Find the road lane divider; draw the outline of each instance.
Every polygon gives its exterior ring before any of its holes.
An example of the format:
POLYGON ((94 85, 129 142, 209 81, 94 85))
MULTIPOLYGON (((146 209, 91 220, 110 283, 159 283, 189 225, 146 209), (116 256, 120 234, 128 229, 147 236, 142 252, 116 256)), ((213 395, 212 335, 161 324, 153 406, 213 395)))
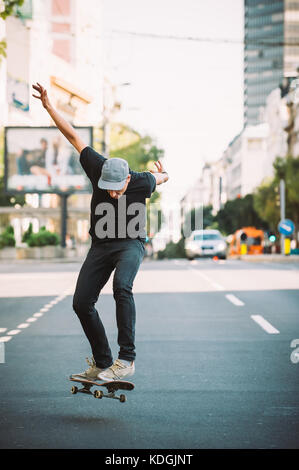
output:
POLYGON ((19 324, 16 328, 7 332, 7 328, 0 328, 0 333, 7 333, 3 336, 0 336, 0 343, 8 342, 9 341, 23 330, 29 327, 33 323, 37 321, 40 318, 47 312, 55 305, 66 298, 69 294, 70 296, 73 292, 73 286, 71 286, 63 291, 63 292, 51 301, 41 307, 39 311, 35 313, 30 317, 23 323, 19 324))
POLYGON ((264 316, 258 315, 251 315, 251 317, 257 324, 269 334, 279 334, 280 332, 263 317, 264 316))
POLYGON ((232 303, 237 306, 243 306, 245 305, 244 302, 239 299, 239 298, 232 294, 226 294, 225 297, 232 303))
POLYGON ((194 272, 196 273, 206 281, 214 288, 217 290, 221 291, 225 290, 223 286, 218 283, 214 281, 208 276, 203 273, 199 270, 191 267, 190 269, 194 272))
POLYGON ((12 338, 12 336, 2 336, 4 337, 0 337, 0 341, 1 343, 3 342, 7 342, 11 340, 12 338))

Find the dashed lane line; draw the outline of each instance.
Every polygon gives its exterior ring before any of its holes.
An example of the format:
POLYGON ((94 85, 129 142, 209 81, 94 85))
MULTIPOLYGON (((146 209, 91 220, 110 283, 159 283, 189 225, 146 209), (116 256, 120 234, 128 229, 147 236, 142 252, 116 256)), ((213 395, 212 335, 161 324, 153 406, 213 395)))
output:
POLYGON ((63 291, 63 292, 50 302, 41 307, 41 309, 30 317, 23 323, 19 324, 16 328, 11 330, 7 332, 7 328, 0 328, 0 333, 6 333, 5 336, 0 336, 0 343, 8 342, 9 341, 23 330, 29 327, 33 323, 37 321, 40 318, 47 312, 55 305, 64 299, 73 292, 73 286, 63 291))
POLYGON ((214 288, 221 291, 225 290, 223 286, 218 283, 217 283, 211 279, 211 278, 204 274, 200 271, 191 267, 190 269, 194 272, 196 273, 205 280, 214 288))
POLYGON ((225 297, 232 303, 237 306, 243 306, 245 305, 244 302, 239 299, 239 298, 232 294, 226 294, 225 297))
POLYGON ((280 332, 263 317, 264 316, 258 315, 251 315, 251 318, 269 334, 279 334, 280 332))
MULTIPOLYGON (((278 334, 281 332, 278 330, 266 320, 263 316, 259 315, 251 315, 252 320, 256 322, 261 328, 269 334, 278 334)), ((190 267, 191 270, 195 272, 204 279, 208 282, 215 288, 218 290, 225 290, 224 287, 217 283, 216 283, 210 278, 209 277, 198 270, 192 267, 190 267)), ((225 297, 236 306, 244 306, 245 304, 244 302, 239 299, 239 298, 232 294, 226 294, 225 297)), ((194 264, 196 263, 191 263, 194 264)))
POLYGON ((3 342, 7 342, 11 340, 12 336, 2 336, 1 338, 0 336, 0 340, 1 344, 3 342))

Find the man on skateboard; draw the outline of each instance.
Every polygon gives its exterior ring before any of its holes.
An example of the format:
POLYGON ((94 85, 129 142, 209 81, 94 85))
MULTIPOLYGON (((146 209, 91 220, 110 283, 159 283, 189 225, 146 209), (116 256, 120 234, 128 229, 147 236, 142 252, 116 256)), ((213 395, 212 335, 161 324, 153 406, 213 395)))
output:
POLYGON ((40 94, 32 96, 40 100, 58 128, 80 154, 80 163, 92 184, 93 190, 91 202, 90 233, 92 241, 90 249, 80 271, 73 300, 73 308, 77 315, 91 347, 93 357, 87 364, 91 367, 76 376, 92 380, 100 379, 105 381, 120 380, 133 375, 135 370, 135 328, 136 310, 132 291, 133 283, 145 253, 144 243, 146 235, 145 199, 150 197, 158 185, 168 181, 168 176, 160 161, 156 162, 157 172, 135 172, 130 169, 126 160, 118 158, 107 159, 85 144, 78 135, 73 127, 54 109, 49 100, 46 89, 38 83, 32 87, 40 94), (113 281, 113 294, 116 304, 116 314, 119 351, 118 358, 114 362, 104 328, 95 306, 102 288, 107 282, 113 270, 115 270, 113 281))

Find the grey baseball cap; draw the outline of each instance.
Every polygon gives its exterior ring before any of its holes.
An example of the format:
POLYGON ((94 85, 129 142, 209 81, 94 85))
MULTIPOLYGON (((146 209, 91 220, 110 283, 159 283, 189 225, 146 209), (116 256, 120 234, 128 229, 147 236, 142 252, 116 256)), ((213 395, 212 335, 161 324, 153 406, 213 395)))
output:
POLYGON ((124 186, 126 182, 127 177, 129 174, 129 168, 128 163, 126 160, 119 158, 110 158, 112 159, 107 159, 104 163, 102 167, 102 171, 101 176, 98 182, 98 187, 102 189, 113 190, 121 190, 124 186))

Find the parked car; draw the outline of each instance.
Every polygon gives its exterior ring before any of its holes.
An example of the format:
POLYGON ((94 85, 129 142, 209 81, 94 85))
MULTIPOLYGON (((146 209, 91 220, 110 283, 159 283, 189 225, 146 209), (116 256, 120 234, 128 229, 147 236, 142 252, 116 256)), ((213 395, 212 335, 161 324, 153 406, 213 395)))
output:
POLYGON ((226 240, 218 230, 212 229, 207 229, 203 230, 199 230, 193 231, 189 237, 185 239, 185 248, 186 254, 188 259, 192 260, 196 257, 211 257, 216 256, 222 259, 226 259, 227 245, 226 240))

